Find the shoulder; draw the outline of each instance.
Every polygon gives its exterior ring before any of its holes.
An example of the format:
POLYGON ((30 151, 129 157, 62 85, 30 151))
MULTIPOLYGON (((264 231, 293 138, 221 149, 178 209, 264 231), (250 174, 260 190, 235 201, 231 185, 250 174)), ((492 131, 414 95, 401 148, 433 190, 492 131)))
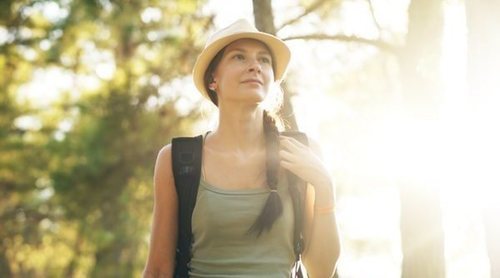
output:
POLYGON ((171 156, 172 148, 171 143, 162 147, 158 152, 155 165, 154 175, 155 187, 160 190, 167 188, 173 187, 174 184, 173 179, 172 161, 171 156))
POLYGON ((161 159, 166 159, 170 160, 171 155, 172 145, 170 144, 166 144, 168 145, 164 145, 158 152, 158 158, 161 159))
POLYGON ((172 164, 171 155, 172 150, 172 146, 173 145, 169 144, 164 146, 158 151, 157 158, 157 167, 158 165, 159 164, 166 165, 170 165, 172 164))
POLYGON ((198 147, 203 143, 199 142, 202 140, 201 134, 197 136, 189 137, 177 137, 173 138, 171 143, 164 146, 158 151, 157 159, 155 168, 161 173, 165 173, 168 178, 173 179, 173 161, 174 157, 178 157, 179 153, 185 151, 186 149, 189 150, 199 151, 198 147))

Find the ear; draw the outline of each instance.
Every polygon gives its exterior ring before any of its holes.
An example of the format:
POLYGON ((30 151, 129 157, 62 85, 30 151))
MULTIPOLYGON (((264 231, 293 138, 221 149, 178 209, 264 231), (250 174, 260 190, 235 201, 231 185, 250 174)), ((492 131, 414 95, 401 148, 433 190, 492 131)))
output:
POLYGON ((212 78, 212 80, 209 84, 208 86, 210 90, 215 91, 217 87, 217 83, 215 79, 212 78))

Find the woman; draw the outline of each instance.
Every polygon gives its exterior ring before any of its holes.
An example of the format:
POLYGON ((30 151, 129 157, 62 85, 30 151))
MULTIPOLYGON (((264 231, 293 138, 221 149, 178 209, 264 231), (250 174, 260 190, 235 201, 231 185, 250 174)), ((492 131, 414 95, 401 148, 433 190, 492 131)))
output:
MULTIPOLYGON (((284 42, 273 36, 258 31, 245 20, 239 20, 213 35, 196 61, 193 72, 194 82, 199 91, 219 108, 219 122, 214 131, 205 134, 202 155, 202 174, 192 221, 193 241, 189 277, 289 277, 294 260, 293 237, 293 211, 284 170, 288 170, 308 183, 304 216, 304 250, 302 254, 302 261, 310 277, 330 277, 334 271, 340 248, 334 210, 335 204, 333 183, 315 148, 304 145, 292 138, 280 135, 274 118, 261 107, 269 93, 271 84, 282 79, 290 59, 290 51, 284 42)), ((172 171, 171 144, 161 149, 158 155, 154 173, 155 201, 149 257, 144 272, 144 277, 172 277, 175 265, 175 251, 177 238, 178 202, 172 171)))

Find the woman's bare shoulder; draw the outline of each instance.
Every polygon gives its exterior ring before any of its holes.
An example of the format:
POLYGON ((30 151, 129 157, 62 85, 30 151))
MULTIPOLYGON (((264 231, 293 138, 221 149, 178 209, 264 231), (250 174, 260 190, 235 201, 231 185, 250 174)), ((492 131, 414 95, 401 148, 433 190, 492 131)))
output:
POLYGON ((158 154, 162 154, 164 155, 168 154, 168 156, 171 152, 172 144, 170 143, 168 144, 167 144, 163 146, 159 149, 158 154))
POLYGON ((175 184, 174 183, 172 167, 171 151, 171 143, 160 148, 157 155, 155 169, 154 173, 155 187, 159 189, 173 188, 175 184))
POLYGON ((172 148, 171 144, 167 144, 160 148, 158 152, 157 160, 161 160, 161 162, 168 163, 172 164, 171 163, 171 154, 172 148))

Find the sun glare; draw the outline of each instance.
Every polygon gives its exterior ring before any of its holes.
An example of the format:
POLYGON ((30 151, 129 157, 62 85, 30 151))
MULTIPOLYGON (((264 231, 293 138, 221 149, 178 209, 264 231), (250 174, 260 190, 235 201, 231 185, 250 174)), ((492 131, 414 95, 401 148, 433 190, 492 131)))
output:
MULTIPOLYGON (((499 149, 498 144, 500 137, 499 131, 496 127, 499 116, 498 109, 494 107, 497 102, 488 97, 474 104, 472 93, 467 89, 466 68, 466 59, 467 55, 466 42, 465 10, 463 5, 450 0, 445 10, 445 29, 443 41, 442 76, 445 87, 441 125, 441 139, 443 158, 442 164, 446 170, 442 173, 443 179, 453 175, 460 178, 456 182, 445 184, 452 189, 458 186, 469 189, 474 184, 475 191, 479 198, 474 205, 480 208, 489 203, 491 196, 496 196, 500 193, 498 176, 494 168, 498 165, 499 149)), ((495 90, 495 88, 483 88, 486 92, 495 90)), ((485 68, 484 75, 492 70, 485 68)), ((471 192, 466 193, 469 197, 471 192)))
MULTIPOLYGON (((489 277, 482 219, 482 209, 496 205, 494 200, 500 193, 498 172, 494 167, 498 165, 500 135, 494 121, 500 117, 491 103, 481 103, 481 113, 471 111, 466 79, 467 35, 464 6, 462 1, 445 1, 444 12, 445 23, 443 33, 441 67, 442 88, 439 118, 434 120, 405 118, 404 114, 396 108, 386 112, 383 120, 367 120, 369 127, 362 131, 354 131, 348 144, 356 149, 345 155, 335 144, 338 130, 326 129, 323 123, 342 118, 346 121, 360 116, 350 107, 345 107, 338 96, 327 98, 323 92, 330 90, 331 75, 324 81, 324 75, 311 71, 309 77, 301 75, 301 81, 296 88, 300 93, 294 99, 294 106, 300 128, 323 140, 321 144, 332 168, 341 171, 351 171, 355 169, 357 178, 362 182, 374 183, 373 178, 380 177, 386 181, 402 179, 433 186, 436 193, 441 195, 445 241, 446 272, 448 277, 489 277), (368 175, 372 180, 359 177, 368 175)), ((363 201, 354 209, 346 200, 341 199, 339 205, 339 223, 350 243, 369 238, 358 233, 364 229, 349 219, 366 208, 363 201), (349 238, 356 235, 360 238, 349 238)), ((294 61, 296 68, 306 68, 305 63, 312 63, 318 68, 334 68, 330 52, 322 51, 320 46, 309 46, 322 56, 318 59, 294 61)), ((357 266, 371 264, 347 251, 339 266, 344 274, 352 274, 356 277, 363 277, 374 273, 349 273, 357 266)), ((387 220, 392 217, 382 234, 391 234, 390 226, 397 228, 397 215, 386 214, 387 220)), ((388 265, 380 273, 390 274, 391 267, 398 267, 399 261, 395 260, 394 266, 388 265)), ((380 200, 390 200, 390 195, 380 194, 380 200)), ((293 46, 301 49, 302 43, 292 42, 293 46)), ((360 218, 366 220, 366 214, 360 214, 360 218)), ((392 254, 390 258, 398 258, 399 254, 392 254)), ((387 260, 384 253, 377 253, 387 260)), ((387 208, 382 203, 379 208, 387 208)), ((361 27, 351 26, 354 30, 361 27)), ((390 246, 399 246, 393 242, 390 246)))

